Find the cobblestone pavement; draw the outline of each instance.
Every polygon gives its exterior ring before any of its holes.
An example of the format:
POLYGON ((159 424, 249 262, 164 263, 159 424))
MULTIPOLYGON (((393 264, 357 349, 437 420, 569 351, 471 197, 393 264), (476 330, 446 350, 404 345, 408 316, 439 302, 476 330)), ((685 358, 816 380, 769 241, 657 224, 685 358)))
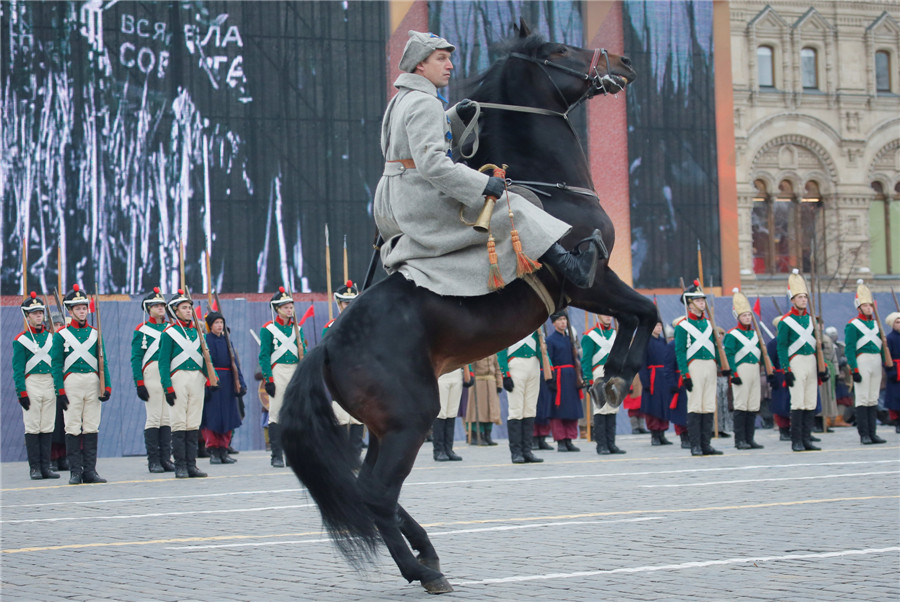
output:
MULTIPOLYGON (((651 448, 649 436, 619 436, 625 456, 597 456, 589 442, 579 441, 581 453, 540 452, 546 461, 538 465, 511 465, 506 446, 473 448, 456 442, 464 461, 436 464, 427 442, 401 496, 404 507, 429 531, 454 590, 446 599, 547 600, 763 599, 772 600, 898 600, 900 547, 900 435, 883 426, 886 445, 861 446, 854 428, 822 435, 822 452, 793 453, 774 431, 757 431, 765 450, 736 451, 731 438, 716 441, 724 456, 693 458, 677 445, 651 448)), ((200 461, 210 478, 180 480, 147 472, 144 458, 100 458, 98 469, 109 484, 70 486, 63 480, 30 481, 25 463, 2 464, 2 600, 379 600, 424 599, 427 595, 418 583, 407 584, 385 550, 364 575, 356 572, 340 557, 322 532, 318 511, 289 469, 272 469, 264 452, 246 452, 234 466, 212 466, 200 461)))

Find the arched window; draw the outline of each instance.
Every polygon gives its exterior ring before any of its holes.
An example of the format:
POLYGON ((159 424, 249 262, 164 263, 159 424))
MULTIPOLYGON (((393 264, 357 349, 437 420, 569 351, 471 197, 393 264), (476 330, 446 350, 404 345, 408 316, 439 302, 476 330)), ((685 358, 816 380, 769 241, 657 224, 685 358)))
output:
POLYGON ((811 179, 804 186, 803 194, 799 201, 797 221, 799 229, 797 237, 797 250, 803 272, 821 273, 825 266, 826 255, 828 246, 822 226, 821 214, 822 201, 818 183, 811 179))
POLYGON ((819 89, 818 80, 818 73, 817 54, 815 49, 810 47, 806 47, 801 50, 800 56, 801 76, 802 88, 807 89, 819 89))
POLYGON ((893 223, 900 223, 900 209, 894 209, 898 203, 891 201, 881 181, 872 181, 871 186, 874 193, 874 197, 870 206, 869 215, 870 262, 872 272, 876 274, 893 274, 900 265, 900 249, 897 244, 892 244, 891 227, 893 223))
POLYGON ((876 89, 877 92, 891 92, 891 65, 890 56, 887 51, 877 51, 875 54, 876 89))
POLYGON ((807 272, 815 270, 821 271, 825 264, 824 249, 827 243, 822 238, 822 201, 818 183, 812 180, 806 183, 802 196, 797 194, 791 181, 786 179, 779 182, 777 194, 769 193, 763 180, 758 180, 754 183, 757 192, 753 199, 754 203, 751 216, 753 248, 753 271, 759 274, 770 274, 789 273, 795 266, 807 272))
POLYGON ((774 73, 774 53, 772 47, 768 46, 760 46, 757 50, 758 76, 759 87, 773 88, 775 86, 774 73))

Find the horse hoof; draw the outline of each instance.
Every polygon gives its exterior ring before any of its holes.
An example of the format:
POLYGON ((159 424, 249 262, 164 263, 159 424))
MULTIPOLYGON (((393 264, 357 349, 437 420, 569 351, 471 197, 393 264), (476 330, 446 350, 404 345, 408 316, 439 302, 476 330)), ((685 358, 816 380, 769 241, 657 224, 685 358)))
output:
POLYGON ((445 577, 442 576, 437 579, 429 582, 423 583, 423 586, 428 594, 439 594, 452 592, 455 591, 445 577))
POLYGON ((590 390, 594 403, 595 409, 599 410, 601 408, 606 404, 606 396, 604 390, 603 384, 598 380, 595 384, 592 385, 590 390))
POLYGON ((438 558, 426 558, 419 554, 417 557, 418 562, 422 565, 439 573, 441 573, 440 564, 438 558))
POLYGON ((625 391, 625 381, 620 377, 613 377, 604 384, 604 398, 606 403, 613 407, 617 408, 621 405, 624 396, 619 393, 625 391))

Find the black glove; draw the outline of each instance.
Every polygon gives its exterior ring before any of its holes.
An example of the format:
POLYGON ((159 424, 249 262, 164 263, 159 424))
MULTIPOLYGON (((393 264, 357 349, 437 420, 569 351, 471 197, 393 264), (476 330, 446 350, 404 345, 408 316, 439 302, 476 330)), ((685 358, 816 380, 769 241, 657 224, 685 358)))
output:
POLYGON ((144 385, 137 385, 137 396, 146 403, 149 399, 149 392, 144 385))
POLYGON ((27 411, 30 407, 30 398, 26 395, 18 398, 18 400, 23 409, 27 411))
POLYGON ((174 407, 176 398, 176 394, 173 392, 166 392, 165 395, 166 401, 169 405, 174 407))
POLYGON ((475 114, 476 110, 475 104, 471 99, 465 98, 455 105, 456 113, 464 122, 468 123, 475 114))
POLYGON ((795 375, 791 372, 785 372, 784 378, 785 386, 789 388, 795 384, 795 375))
POLYGON ((245 406, 243 398, 243 396, 239 396, 238 399, 238 403, 239 413, 242 420, 246 419, 245 418, 245 406))
POLYGON ((64 411, 67 410, 69 404, 67 396, 64 394, 58 394, 57 397, 57 405, 60 405, 64 411))
POLYGON ((552 378, 546 381, 546 382, 549 389, 554 393, 557 391, 557 384, 555 378, 552 378))
POLYGON ((218 391, 219 387, 216 383, 215 385, 211 384, 210 383, 209 388, 211 392, 215 392, 218 391))
POLYGON ((673 395, 677 395, 680 391, 680 388, 677 386, 672 386, 670 389, 670 395, 675 396, 673 395))
POLYGON ((110 389, 107 388, 98 398, 100 402, 104 402, 110 399, 111 393, 110 389))
POLYGON ((272 397, 275 395, 276 389, 274 382, 266 382, 264 386, 266 393, 270 396, 268 397, 272 397))
POLYGON ((245 386, 242 385, 239 390, 237 394, 238 397, 242 397, 246 394, 247 390, 245 386))
POLYGON ((688 391, 692 391, 693 387, 693 385, 692 380, 690 376, 686 376, 683 380, 683 384, 684 388, 688 391))
POLYGON ((820 382, 824 382, 828 380, 830 378, 830 374, 828 368, 826 367, 824 371, 819 373, 818 372, 818 377, 820 381, 820 382))
POLYGON ((502 387, 498 387, 497 390, 497 394, 499 395, 502 391, 503 390, 502 387))
POLYGON ((770 387, 774 388, 777 384, 777 379, 775 374, 770 374, 766 377, 768 383, 770 387))
POLYGON ((485 196, 491 196, 499 199, 505 191, 505 183, 503 179, 491 176, 482 194, 485 196))
POLYGON ((502 380, 503 384, 503 388, 508 392, 512 392, 514 389, 514 382, 510 376, 504 376, 502 380))
POLYGON ((858 383, 860 383, 862 380, 861 374, 858 372, 853 372, 852 377, 853 382, 858 383))
MULTIPOLYGON (((474 382, 474 378, 470 378, 468 381, 464 379, 463 382, 463 387, 466 388, 473 386, 474 382)), ((500 389, 498 387, 498 394, 500 389)))
POLYGON ((732 375, 731 381, 733 385, 742 385, 742 381, 740 377, 738 375, 734 375, 733 377, 732 375))
POLYGON ((729 377, 732 373, 733 372, 729 369, 727 370, 722 370, 721 372, 722 376, 727 377, 729 377))

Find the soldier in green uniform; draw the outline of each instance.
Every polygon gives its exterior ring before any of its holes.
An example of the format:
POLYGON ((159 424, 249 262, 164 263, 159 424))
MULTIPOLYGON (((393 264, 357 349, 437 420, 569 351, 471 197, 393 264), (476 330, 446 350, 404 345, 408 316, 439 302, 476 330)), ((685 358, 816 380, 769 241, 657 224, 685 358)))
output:
MULTIPOLYGON (((70 324, 56 332, 51 351, 51 361, 54 383, 57 390, 57 402, 64 410, 67 455, 70 468, 69 484, 94 483, 107 483, 96 471, 98 436, 101 414, 101 403, 110 399, 111 391, 108 377, 104 391, 100 391, 97 330, 88 324, 89 300, 77 284, 65 297, 64 303, 71 316, 70 324)), ((104 347, 102 355, 104 375, 110 375, 104 347)))
POLYGON ((21 303, 21 310, 25 318, 25 330, 13 339, 13 376, 18 399, 23 411, 26 449, 31 479, 59 478, 59 474, 51 470, 51 446, 56 414, 56 393, 51 372, 51 350, 53 338, 43 323, 45 307, 34 291, 21 303))
POLYGON ((169 410, 172 434, 172 445, 176 478, 204 477, 208 475, 197 468, 198 439, 206 388, 209 384, 207 370, 201 351, 200 335, 193 312, 193 304, 181 289, 168 301, 168 308, 175 321, 164 329, 160 338, 158 362, 161 383, 169 410))
POLYGON ((684 387, 687 391, 688 411, 687 423, 692 455, 719 455, 723 453, 710 445, 714 424, 714 411, 717 401, 717 366, 721 365, 721 359, 713 339, 715 335, 711 324, 704 314, 706 310, 706 297, 697 280, 683 292, 682 301, 686 310, 686 316, 675 321, 675 351, 678 368, 682 375, 684 387))
POLYGON ((162 384, 158 364, 161 334, 168 324, 166 317, 166 301, 159 288, 154 286, 153 291, 142 300, 142 308, 149 316, 148 320, 138 325, 133 332, 131 355, 131 366, 138 397, 145 402, 146 415, 144 437, 147 453, 149 473, 171 472, 176 469, 170 458, 171 450, 171 423, 169 413, 169 407, 165 402, 165 394, 162 384))
POLYGON ((499 368, 502 375, 503 388, 508 392, 508 415, 507 422, 509 445, 512 463, 539 463, 544 461, 532 454, 532 438, 542 375, 541 361, 548 361, 541 346, 537 330, 497 354, 499 368))
POLYGON ((825 375, 817 375, 816 356, 816 346, 812 321, 807 309, 809 301, 807 285, 798 270, 794 269, 788 280, 788 290, 792 305, 790 311, 782 317, 777 327, 777 351, 781 367, 784 371, 784 382, 790 393, 791 423, 790 428, 791 432, 792 450, 798 452, 821 449, 812 444, 812 430, 817 399, 817 379, 825 375))
MULTIPOLYGON (((332 400, 332 407, 339 425, 346 429, 350 446, 357 456, 361 454, 363 447, 363 440, 364 428, 363 424, 354 418, 348 413, 336 402, 332 400)), ((333 296, 337 304, 339 315, 358 295, 358 288, 348 279, 345 284, 334 292, 333 296)), ((335 321, 331 320, 323 328, 322 336, 323 338, 335 321)))
POLYGON ((732 370, 731 382, 734 400, 734 416, 735 448, 740 449, 760 449, 765 447, 756 443, 754 439, 756 417, 760 407, 761 397, 760 366, 761 351, 759 338, 752 324, 752 311, 749 301, 736 287, 733 291, 733 313, 738 321, 737 326, 726 334, 723 345, 728 364, 732 370))
MULTIPOLYGON (((278 423, 279 413, 282 405, 285 390, 300 359, 299 347, 294 328, 295 316, 293 298, 285 292, 285 287, 280 287, 269 302, 275 314, 274 319, 266 323, 260 330, 260 340, 259 363, 265 384, 265 389, 270 398, 269 407, 269 435, 271 450, 271 466, 276 467, 284 467, 284 463, 280 428, 278 423)), ((307 350, 302 328, 298 326, 303 352, 307 350)))
MULTIPOLYGON (((612 325, 612 317, 598 313, 596 325, 584 333, 581 340, 582 356, 581 364, 582 370, 582 381, 586 384, 593 385, 596 379, 602 379, 604 375, 604 368, 615 340, 616 332, 612 325)), ((596 450, 599 455, 625 453, 615 445, 615 429, 616 417, 619 407, 604 403, 599 409, 592 400, 593 416, 593 432, 596 442, 596 450)))
POLYGON ((856 420, 861 443, 865 445, 885 443, 886 441, 876 435, 877 409, 882 380, 882 344, 879 327, 874 318, 874 302, 870 289, 859 279, 855 301, 859 314, 845 325, 845 353, 854 383, 856 420))

